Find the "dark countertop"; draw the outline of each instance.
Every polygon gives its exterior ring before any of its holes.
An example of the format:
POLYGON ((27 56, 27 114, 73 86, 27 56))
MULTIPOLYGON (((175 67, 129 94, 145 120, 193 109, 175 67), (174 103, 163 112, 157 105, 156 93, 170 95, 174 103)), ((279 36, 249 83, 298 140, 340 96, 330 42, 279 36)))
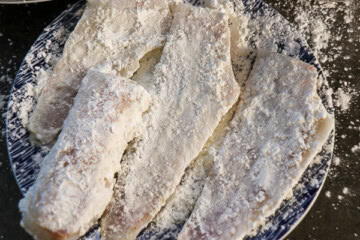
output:
MULTIPOLYGON (((355 127, 360 127, 360 113, 357 109, 360 101, 359 96, 354 96, 349 110, 344 112, 336 108, 336 138, 334 155, 341 159, 339 166, 332 165, 329 176, 318 199, 309 213, 306 217, 287 239, 294 240, 311 239, 326 240, 339 239, 343 240, 360 239, 360 167, 359 152, 352 153, 351 148, 360 143, 359 130, 349 128, 351 122, 355 122, 355 127), (342 193, 345 187, 349 189, 349 194, 342 193), (331 192, 331 197, 326 196, 325 192, 331 192)), ((77 1, 71 0, 63 0, 31 5, 0 5, 0 80, 0 95, 4 95, 8 95, 10 90, 10 81, 15 78, 15 74, 25 55, 35 40, 47 25, 70 4, 77 1)), ((342 46, 342 56, 350 56, 349 60, 340 57, 333 61, 326 63, 322 66, 330 72, 329 82, 334 91, 343 86, 345 81, 356 92, 360 92, 360 54, 359 50, 360 32, 360 2, 348 0, 351 15, 357 17, 349 23, 345 22, 343 12, 339 11, 337 20, 330 28, 332 35, 329 43, 334 44, 322 53, 326 55, 333 47, 342 46), (342 42, 335 41, 336 35, 344 35, 342 42), (352 37, 353 41, 347 41, 352 37)), ((4 133, 5 125, 5 120, 4 110, 0 110, 2 115, 0 124, 1 134, 0 143, 0 239, 12 240, 23 239, 31 239, 19 225, 20 215, 17 206, 21 195, 11 171, 7 153, 4 133)), ((267 0, 270 4, 280 11, 286 18, 293 22, 296 15, 303 6, 304 0, 267 0)), ((315 7, 318 5, 317 1, 306 0, 315 7)), ((326 13, 320 11, 318 16, 326 17, 326 13)), ((340 0, 331 0, 336 3, 340 0)))

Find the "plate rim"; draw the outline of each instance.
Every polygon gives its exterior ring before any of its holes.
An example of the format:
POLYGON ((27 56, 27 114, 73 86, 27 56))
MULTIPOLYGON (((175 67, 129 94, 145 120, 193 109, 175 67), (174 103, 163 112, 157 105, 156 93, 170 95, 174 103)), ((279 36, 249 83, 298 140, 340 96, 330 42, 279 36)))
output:
MULTIPOLYGON (((16 91, 22 88, 15 88, 21 78, 21 72, 23 68, 28 68, 26 59, 28 55, 32 52, 33 46, 41 40, 45 35, 50 33, 45 30, 55 24, 58 20, 62 20, 66 15, 72 12, 77 8, 77 10, 85 8, 86 0, 80 0, 72 4, 70 8, 66 9, 61 13, 52 21, 45 27, 43 31, 34 42, 22 61, 18 70, 14 81, 12 84, 9 98, 6 111, 6 124, 5 128, 6 136, 6 142, 7 152, 11 167, 12 174, 13 174, 17 184, 23 196, 27 193, 21 186, 19 181, 19 177, 14 168, 14 158, 11 154, 9 121, 11 120, 8 113, 11 113, 11 102, 16 91)), ((285 239, 288 235, 292 233, 296 227, 300 224, 310 211, 315 203, 321 192, 327 179, 331 165, 331 160, 333 156, 334 147, 335 139, 335 135, 336 127, 335 129, 335 122, 333 127, 332 132, 327 141, 331 141, 331 150, 326 154, 330 154, 328 157, 326 170, 321 183, 318 187, 315 194, 312 199, 310 203, 305 210, 300 216, 281 237, 280 239, 285 239)), ((323 69, 318 61, 315 56, 313 56, 315 61, 309 64, 316 66, 319 77, 323 77, 325 82, 327 81, 323 74, 323 69)), ((271 9, 282 17, 286 21, 286 25, 291 23, 281 14, 278 11, 261 0, 253 0, 252 2, 260 3, 267 7, 271 9)), ((333 112, 333 108, 326 106, 326 108, 330 115, 335 119, 335 116, 333 112)), ((309 53, 313 54, 312 50, 308 46, 304 46, 309 53)), ((255 235, 250 237, 251 239, 259 234, 259 232, 257 229, 255 235)), ((312 163, 306 168, 305 172, 314 164, 312 163)), ((251 2, 250 0, 237 0, 244 2, 251 2)), ((33 83, 36 77, 32 77, 32 81, 28 81, 33 83)), ((25 86, 26 83, 22 83, 21 87, 25 86)), ((265 7, 260 6, 260 10, 265 7)), ((304 172, 300 179, 302 178, 305 173, 304 172)), ((299 181, 295 186, 299 184, 299 181)), ((284 201, 283 199, 282 203, 283 205, 284 201)), ((22 127, 26 129, 23 125, 22 127)), ((76 25, 78 21, 76 21, 76 25)), ((278 211, 279 209, 275 210, 278 211)))

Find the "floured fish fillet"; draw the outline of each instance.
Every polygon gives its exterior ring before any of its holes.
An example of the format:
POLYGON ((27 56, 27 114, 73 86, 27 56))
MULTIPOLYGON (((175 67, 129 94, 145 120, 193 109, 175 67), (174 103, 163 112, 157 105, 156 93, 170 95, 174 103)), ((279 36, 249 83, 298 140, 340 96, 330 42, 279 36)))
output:
POLYGON ((335 123, 323 106, 321 100, 317 94, 317 72, 313 67, 307 64, 280 54, 270 54, 258 57, 243 92, 243 98, 231 123, 229 132, 217 151, 213 168, 206 183, 194 210, 179 236, 179 239, 241 239, 253 230, 277 209, 298 181, 307 167, 326 141, 335 123))
POLYGON ((139 61, 146 53, 163 45, 172 20, 167 1, 168 0, 89 0, 85 11, 77 26, 66 43, 62 57, 57 63, 44 88, 29 122, 29 129, 37 139, 44 143, 52 142, 60 130, 76 95, 82 79, 89 68, 108 62, 118 75, 127 78, 132 76, 139 66, 139 61))
POLYGON ((114 175, 120 168, 120 160, 128 143, 138 136, 138 131, 141 131, 142 115, 149 107, 151 100, 150 95, 143 87, 131 80, 106 74, 98 70, 90 70, 84 79, 67 118, 64 123, 64 127, 56 143, 44 160, 38 177, 34 185, 30 188, 25 197, 20 203, 20 209, 23 215, 22 226, 36 239, 42 239, 46 240, 75 239, 84 234, 100 217, 111 200, 115 182, 114 175))
POLYGON ((229 26, 231 33, 231 53, 232 65, 235 77, 240 86, 247 80, 251 70, 253 60, 255 59, 253 55, 254 49, 251 41, 248 40, 249 34, 249 23, 250 17, 246 14, 243 13, 247 11, 242 1, 236 0, 237 1, 221 0, 202 0, 199 4, 209 8, 216 9, 227 12, 229 19, 229 26))
POLYGON ((157 101, 152 110, 151 118, 142 140, 134 144, 135 152, 131 152, 123 158, 124 169, 120 171, 118 181, 115 187, 114 198, 107 210, 107 214, 102 218, 102 238, 107 239, 134 239, 138 234, 151 220, 160 209, 179 183, 186 168, 199 153, 223 116, 237 100, 240 89, 234 78, 231 66, 230 53, 230 36, 227 15, 216 10, 192 7, 188 4, 179 3, 172 5, 172 11, 174 18, 170 33, 161 58, 154 71, 153 86, 146 89, 156 97, 157 101))
MULTIPOLYGON (((146 230, 141 232, 137 239, 142 240, 176 239, 183 226, 189 217, 194 208, 197 201, 200 196, 207 177, 208 171, 212 164, 214 157, 214 151, 223 141, 228 129, 227 127, 234 115, 237 106, 235 104, 229 112, 225 115, 213 134, 206 144, 202 151, 199 155, 187 169, 180 183, 177 187, 175 191, 167 201, 165 206, 161 210, 147 227, 146 230)), ((225 0, 220 3, 218 2, 209 0, 199 4, 206 7, 226 11, 229 16, 229 26, 231 34, 231 54, 232 66, 236 81, 242 86, 248 77, 251 70, 251 65, 252 58, 249 57, 251 48, 245 38, 248 18, 243 15, 243 6, 240 1, 235 7, 232 2, 225 0)))
POLYGON ((166 204, 142 233, 136 239, 143 240, 173 239, 176 239, 179 232, 182 226, 186 221, 190 215, 197 200, 201 193, 207 174, 207 169, 205 166, 205 157, 201 156, 195 160, 186 170, 185 174, 182 179, 180 184, 176 187, 176 191, 170 196, 166 202, 166 204))
MULTIPOLYGON (((221 144, 227 132, 227 127, 233 116, 236 109, 235 104, 232 109, 225 115, 220 123, 200 154, 186 170, 185 174, 182 179, 176 190, 167 201, 165 206, 161 210, 147 227, 146 230, 141 232, 137 239, 142 240, 176 239, 183 226, 189 217, 194 208, 197 201, 200 196, 208 174, 208 169, 211 165, 214 158, 213 154, 215 149, 221 144)), ((240 1, 235 7, 232 2, 226 0, 219 2, 209 0, 199 4, 206 7, 226 11, 229 16, 229 26, 231 34, 231 54, 232 66, 236 81, 242 86, 248 77, 251 70, 251 65, 252 58, 249 57, 251 48, 245 38, 248 24, 248 17, 243 16, 243 6, 240 1)))
POLYGON ((176 188, 175 192, 170 196, 166 202, 166 204, 142 233, 136 239, 141 240, 176 239, 180 231, 193 210, 196 203, 201 194, 204 185, 209 172, 213 164, 215 150, 222 142, 227 132, 229 123, 234 115, 237 106, 235 104, 228 113, 224 116, 212 135, 201 152, 186 170, 180 184, 176 188))

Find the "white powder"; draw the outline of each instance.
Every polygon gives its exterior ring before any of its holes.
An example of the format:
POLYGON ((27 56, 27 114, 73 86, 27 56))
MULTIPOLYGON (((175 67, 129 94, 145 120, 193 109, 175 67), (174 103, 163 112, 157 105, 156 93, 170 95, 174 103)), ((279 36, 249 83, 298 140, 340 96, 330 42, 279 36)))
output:
POLYGON ((325 196, 329 198, 331 197, 331 192, 330 191, 326 191, 325 196))
POLYGON ((0 77, 0 82, 4 82, 2 83, 6 82, 11 85, 13 81, 13 77, 12 79, 11 77, 7 75, 4 75, 0 77))
POLYGON ((37 93, 38 89, 33 84, 29 83, 28 83, 19 91, 18 91, 12 95, 12 100, 9 104, 9 108, 11 108, 11 111, 17 113, 18 116, 21 121, 22 125, 25 127, 28 125, 29 115, 33 108, 33 104, 34 100, 38 95, 37 93))
POLYGON ((339 157, 334 157, 333 160, 333 162, 335 166, 339 166, 341 161, 339 157))
POLYGON ((0 95, 0 111, 3 112, 4 112, 5 106, 6 105, 8 96, 4 95, 0 95))
POLYGON ((351 152, 354 153, 358 152, 360 149, 360 142, 358 145, 354 145, 351 149, 351 152))
POLYGON ((312 178, 314 179, 311 179, 310 184, 312 187, 318 187, 319 183, 319 182, 316 178, 312 178))
POLYGON ((353 95, 349 93, 345 93, 345 91, 341 88, 340 88, 336 91, 335 96, 335 106, 340 108, 342 110, 340 111, 345 111, 349 109, 351 103, 352 97, 353 95))
MULTIPOLYGON (((9 98, 8 91, 11 87, 13 80, 11 77, 5 74, 0 77, 0 83, 3 87, 4 86, 5 93, 4 94, 2 89, 0 92, 0 115, 1 113, 0 119, 1 121, 5 121, 7 114, 6 112, 7 108, 7 103, 9 98)), ((7 129, 3 128, 2 127, 0 134, 1 134, 0 141, 1 142, 3 142, 5 140, 5 136, 6 132, 4 131, 7 129)), ((1 123, 4 124, 4 122, 1 123)))
POLYGON ((343 191, 344 196, 345 195, 349 194, 349 189, 346 187, 344 187, 342 193, 343 191))

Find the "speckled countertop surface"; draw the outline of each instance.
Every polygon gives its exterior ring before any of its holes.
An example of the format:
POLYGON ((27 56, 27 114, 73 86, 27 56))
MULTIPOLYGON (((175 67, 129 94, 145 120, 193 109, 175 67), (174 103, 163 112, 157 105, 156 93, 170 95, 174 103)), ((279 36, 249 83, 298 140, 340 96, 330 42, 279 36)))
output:
MULTIPOLYGON (((336 138, 334 155, 340 159, 340 165, 333 164, 323 189, 318 199, 306 217, 292 233, 286 238, 293 240, 314 239, 323 240, 345 240, 360 239, 360 151, 351 152, 352 148, 360 143, 360 113, 359 109, 360 97, 354 93, 349 110, 345 111, 336 110, 336 138)), ((13 6, 0 4, 0 105, 5 102, 10 90, 11 82, 15 77, 16 72, 31 45, 46 26, 70 4, 76 2, 73 0, 54 0, 56 1, 32 5, 13 6)), ((336 20, 329 25, 331 35, 329 47, 323 51, 322 55, 326 56, 335 47, 341 47, 341 54, 333 61, 329 61, 321 65, 330 73, 328 80, 335 93, 339 87, 344 88, 344 83, 353 93, 360 92, 360 0, 348 0, 345 6, 349 11, 330 9, 336 20), (352 21, 346 21, 347 17, 351 17, 352 21), (342 36, 340 42, 338 36, 342 36)), ((20 217, 17 206, 21 195, 11 171, 7 153, 4 133, 5 125, 4 119, 6 118, 2 109, 0 127, 2 132, 0 136, 0 239, 13 240, 22 240, 31 239, 19 225, 20 217)), ((333 0, 322 1, 306 0, 267 0, 266 2, 278 10, 291 22, 295 22, 297 15, 303 11, 310 11, 325 20, 327 11, 313 11, 322 2, 342 2, 333 0)))

